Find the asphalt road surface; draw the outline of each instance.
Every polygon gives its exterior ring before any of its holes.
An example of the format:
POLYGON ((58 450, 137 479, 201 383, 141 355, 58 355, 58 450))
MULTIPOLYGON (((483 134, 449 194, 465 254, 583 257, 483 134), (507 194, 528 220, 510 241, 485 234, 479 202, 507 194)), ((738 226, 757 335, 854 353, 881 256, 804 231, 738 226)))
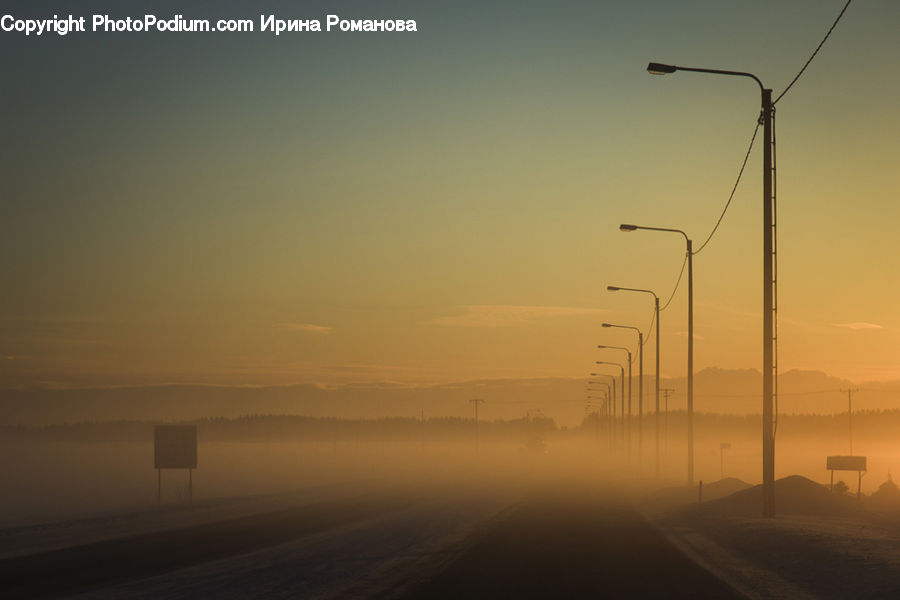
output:
POLYGON ((514 507, 498 518, 456 559, 439 573, 399 596, 406 599, 479 598, 536 598, 723 599, 745 598, 683 555, 661 534, 640 515, 625 504, 593 493, 570 496, 559 494, 530 499, 514 507))

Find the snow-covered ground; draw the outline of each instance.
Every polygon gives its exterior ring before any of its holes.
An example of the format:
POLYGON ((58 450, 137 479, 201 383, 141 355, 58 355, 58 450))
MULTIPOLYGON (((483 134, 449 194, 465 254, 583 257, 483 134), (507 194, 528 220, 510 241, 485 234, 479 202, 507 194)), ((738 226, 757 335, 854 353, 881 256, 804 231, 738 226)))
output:
POLYGON ((870 511, 858 505, 854 497, 834 497, 825 487, 801 478, 786 478, 776 489, 776 508, 780 500, 783 509, 775 519, 765 519, 757 515, 761 507, 754 487, 701 507, 694 506, 663 514, 651 507, 650 516, 675 544, 695 560, 750 597, 757 599, 809 598, 832 599, 879 599, 900 598, 900 514, 870 511))
POLYGON ((338 485, 317 486, 285 493, 201 500, 190 506, 184 504, 124 512, 111 512, 86 518, 55 521, 31 525, 17 526, 0 529, 0 559, 39 553, 58 549, 155 532, 179 529, 199 524, 216 522, 270 512, 301 505, 341 497, 361 483, 338 485))
POLYGON ((0 586, 12 597, 55 596, 98 598, 227 598, 268 597, 338 598, 369 597, 420 583, 460 552, 478 529, 521 497, 521 492, 512 487, 504 491, 425 484, 416 489, 399 487, 394 483, 373 481, 313 488, 292 493, 203 502, 192 508, 185 507, 13 528, 1 532, 0 586))
POLYGON ((254 552, 205 563, 156 576, 98 589, 75 597, 82 598, 186 599, 191 598, 369 598, 421 582, 460 552, 473 532, 508 505, 498 499, 470 496, 417 503, 401 510, 388 512, 366 520, 345 525, 254 552))

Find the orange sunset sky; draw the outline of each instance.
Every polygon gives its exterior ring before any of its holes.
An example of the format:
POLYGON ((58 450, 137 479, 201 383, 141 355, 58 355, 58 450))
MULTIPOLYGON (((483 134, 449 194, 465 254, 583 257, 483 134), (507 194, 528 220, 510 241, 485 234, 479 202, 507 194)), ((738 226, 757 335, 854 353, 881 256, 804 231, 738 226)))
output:
MULTIPOLYGON (((4 59, 2 201, 0 205, 0 385, 106 385, 182 382, 229 384, 378 381, 421 383, 497 377, 584 377, 599 354, 596 344, 635 345, 633 334, 601 329, 603 320, 647 328, 653 307, 648 296, 606 292, 607 284, 654 289, 665 299, 671 293, 684 255, 680 236, 617 230, 620 222, 685 229, 699 244, 708 236, 729 194, 759 113, 759 93, 752 81, 685 73, 656 78, 645 71, 648 60, 754 72, 778 94, 800 68, 844 4, 841 0, 781 2, 521 2, 514 11, 477 3, 341 3, 346 15, 417 19, 416 34, 92 35, 49 38, 0 37, 4 59)), ((887 0, 855 3, 805 74, 777 106, 780 369, 816 369, 857 381, 900 379, 897 166, 900 162, 899 4, 887 0)), ((756 145, 729 213, 708 247, 695 257, 695 367, 761 368, 762 256, 761 144, 756 145)), ((682 288, 662 317, 662 375, 684 375, 687 300, 682 288)), ((223 3, 222 16, 325 18, 331 3, 223 3)), ((77 10, 37 2, 28 13, 77 10)))

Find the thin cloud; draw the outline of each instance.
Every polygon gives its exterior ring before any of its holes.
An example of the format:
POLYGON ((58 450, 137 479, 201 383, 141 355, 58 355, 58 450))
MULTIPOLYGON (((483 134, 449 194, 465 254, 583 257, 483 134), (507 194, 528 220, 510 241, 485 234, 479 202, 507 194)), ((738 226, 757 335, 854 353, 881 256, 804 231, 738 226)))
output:
POLYGON ((461 307, 462 314, 444 316, 430 321, 428 323, 442 326, 491 328, 520 326, 530 324, 542 319, 555 318, 595 316, 607 313, 604 309, 556 306, 487 305, 470 305, 461 307))
MULTIPOLYGON (((672 335, 680 337, 687 338, 688 336, 688 332, 686 331, 679 331, 671 334, 672 335)), ((700 335, 695 332, 693 336, 694 340, 705 340, 704 336, 700 335)))
POLYGON ((287 331, 291 331, 307 333, 322 334, 329 334, 333 329, 329 326, 325 326, 306 323, 282 323, 279 328, 287 331))
POLYGON ((881 325, 864 322, 853 322, 851 323, 837 324, 833 324, 834 327, 838 327, 843 328, 854 330, 871 330, 884 329, 881 325))

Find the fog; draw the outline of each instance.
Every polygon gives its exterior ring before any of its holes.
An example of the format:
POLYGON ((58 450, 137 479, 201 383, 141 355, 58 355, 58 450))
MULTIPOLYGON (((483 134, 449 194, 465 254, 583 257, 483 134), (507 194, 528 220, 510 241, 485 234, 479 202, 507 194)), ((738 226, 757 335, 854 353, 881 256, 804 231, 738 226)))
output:
MULTIPOLYGON (((373 487, 410 491, 449 489, 501 495, 526 488, 566 481, 603 482, 628 494, 687 484, 685 413, 672 413, 660 435, 659 479, 655 475, 656 460, 654 418, 645 416, 639 452, 637 420, 633 419, 631 452, 623 446, 619 425, 614 440, 608 435, 607 420, 586 420, 583 426, 560 429, 547 419, 479 423, 477 440, 472 420, 298 421, 303 427, 283 425, 278 417, 247 421, 219 420, 199 422, 198 468, 192 471, 194 506, 203 506, 230 498, 342 489, 362 493, 373 487)), ((153 467, 152 423, 139 422, 8 430, 0 444, 0 465, 6 492, 0 500, 3 527, 157 509, 157 472, 153 467)), ((731 476, 755 485, 762 479, 759 417, 696 416, 695 479, 707 483, 731 476)), ((783 417, 776 438, 776 476, 798 475, 827 484, 826 455, 850 454, 846 415, 842 417, 783 417)), ((896 415, 857 416, 859 432, 854 434, 854 454, 868 456, 868 472, 862 478, 862 493, 871 493, 893 473, 900 473, 900 451, 887 425, 876 431, 874 424, 892 420, 896 415)), ((165 510, 187 503, 188 471, 163 469, 161 476, 161 504, 165 510)), ((844 480, 856 492, 856 473, 835 473, 835 481, 844 480)))

